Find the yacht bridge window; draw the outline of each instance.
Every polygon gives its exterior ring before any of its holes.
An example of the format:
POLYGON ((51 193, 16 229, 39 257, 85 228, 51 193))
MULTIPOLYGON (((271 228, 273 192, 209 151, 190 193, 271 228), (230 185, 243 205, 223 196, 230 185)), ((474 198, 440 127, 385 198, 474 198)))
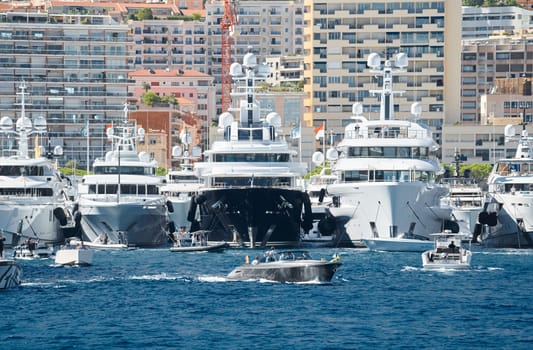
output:
POLYGON ((417 181, 426 182, 435 182, 435 173, 430 171, 399 170, 356 170, 354 171, 344 171, 342 174, 342 181, 347 182, 413 182, 417 181))
POLYGON ((279 162, 290 162, 290 154, 286 153, 229 153, 227 154, 214 154, 214 162, 279 162))
POLYGON ((155 170, 153 167, 131 166, 121 166, 120 169, 116 166, 98 166, 94 168, 94 174, 119 174, 117 173, 128 175, 155 175, 155 170))
POLYGON ((40 166, 13 166, 5 165, 0 167, 0 176, 44 176, 46 172, 44 167, 40 166))
POLYGON ((217 177, 213 179, 213 185, 216 187, 247 187, 251 186, 258 187, 282 187, 291 185, 291 177, 230 177, 217 177))
MULTIPOLYGON (((147 194, 151 195, 155 195, 160 194, 157 185, 131 184, 120 184, 120 194, 137 195, 143 195, 147 194)), ((89 194, 117 194, 118 185, 114 184, 100 184, 98 185, 94 184, 89 186, 89 194)))
POLYGON ((28 197, 52 197, 54 194, 52 188, 0 188, 0 196, 7 196, 28 197))
POLYGON ((515 162, 511 161, 507 162, 502 161, 497 164, 496 170, 496 174, 505 176, 510 175, 518 175, 533 174, 533 162, 519 162, 515 161, 515 162))
POLYGON ((348 147, 348 157, 377 158, 408 158, 421 159, 428 158, 429 153, 429 149, 426 147, 386 147, 373 146, 369 147, 348 147))

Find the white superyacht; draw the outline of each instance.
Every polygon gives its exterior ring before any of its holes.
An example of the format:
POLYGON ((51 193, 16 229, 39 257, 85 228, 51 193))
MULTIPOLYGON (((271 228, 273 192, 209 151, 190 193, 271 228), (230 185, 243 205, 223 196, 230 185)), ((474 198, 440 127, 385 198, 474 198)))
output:
POLYGON ((41 156, 42 152, 51 157, 62 153, 61 147, 56 147, 53 151, 41 152, 41 148, 36 142, 34 146, 35 150, 30 156, 30 144, 34 139, 31 135, 45 135, 47 126, 44 116, 31 118, 26 115, 26 85, 22 82, 19 93, 21 109, 20 116, 13 125, 11 117, 5 116, 0 119, 2 154, 0 158, 0 230, 6 239, 5 246, 13 246, 18 244, 20 239, 34 238, 39 240, 43 243, 58 243, 64 241, 64 234, 62 228, 72 223, 70 213, 67 208, 69 201, 67 197, 68 188, 66 183, 61 176, 50 159, 41 156))
POLYGON ((100 242, 104 236, 107 242, 124 244, 137 247, 157 247, 167 244, 167 231, 168 221, 166 197, 160 193, 160 187, 163 183, 163 178, 156 175, 157 162, 151 159, 146 152, 137 152, 136 143, 144 138, 144 130, 137 127, 135 121, 127 118, 128 111, 127 104, 124 109, 125 116, 121 124, 108 129, 107 135, 114 143, 113 150, 106 153, 105 158, 97 158, 93 164, 93 173, 84 176, 78 188, 79 197, 78 202, 78 211, 81 215, 80 221, 84 241, 100 242))
MULTIPOLYGON (((353 123, 346 126, 344 138, 337 147, 341 153, 333 168, 333 172, 339 177, 338 182, 327 186, 328 193, 335 198, 336 206, 328 208, 329 212, 336 219, 338 234, 344 235, 341 244, 351 246, 364 246, 362 240, 366 238, 389 237, 394 238, 405 232, 413 232, 420 236, 430 237, 433 232, 440 232, 446 220, 450 220, 451 208, 440 206, 440 199, 447 194, 447 187, 437 184, 435 179, 443 170, 434 154, 438 148, 429 129, 416 122, 407 120, 395 120, 393 115, 394 109, 393 94, 402 92, 392 90, 393 73, 402 72, 407 65, 407 56, 402 53, 396 55, 395 61, 387 60, 382 69, 379 55, 372 53, 368 59, 368 64, 372 71, 383 76, 383 89, 369 92, 381 94, 380 120, 368 120, 361 115, 362 105, 358 103, 354 104, 353 123)), ((417 116, 420 112, 421 106, 415 102, 410 111, 417 116)))
POLYGON ((515 127, 509 124, 505 129, 506 142, 513 141, 518 141, 515 158, 503 159, 497 161, 488 179, 488 191, 484 209, 479 215, 479 222, 482 226, 481 232, 474 232, 474 238, 484 246, 498 248, 533 248, 533 153, 532 144, 533 138, 529 136, 525 126, 520 135, 515 135, 515 127))

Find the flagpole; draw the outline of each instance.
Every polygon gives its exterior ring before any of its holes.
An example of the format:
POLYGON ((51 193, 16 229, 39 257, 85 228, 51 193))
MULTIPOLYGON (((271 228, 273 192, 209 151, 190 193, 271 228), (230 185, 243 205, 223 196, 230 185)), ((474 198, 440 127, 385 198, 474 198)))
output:
POLYGON ((301 138, 302 140, 301 131, 301 119, 299 119, 298 129, 299 135, 298 143, 299 151, 298 150, 299 156, 299 162, 302 162, 302 143, 301 138))

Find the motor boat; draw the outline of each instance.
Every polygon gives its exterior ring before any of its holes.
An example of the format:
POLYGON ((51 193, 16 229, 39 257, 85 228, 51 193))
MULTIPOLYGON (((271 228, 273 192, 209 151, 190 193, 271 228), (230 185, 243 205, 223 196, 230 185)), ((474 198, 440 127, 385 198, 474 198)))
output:
MULTIPOLYGON (((424 236, 420 236, 413 233, 414 224, 409 231, 394 237, 375 237, 362 239, 365 245, 370 251, 393 252, 423 252, 432 248, 434 244, 433 241, 424 236)), ((372 222, 370 226, 374 226, 372 222)))
POLYGON ((368 64, 372 72, 383 76, 383 90, 369 90, 373 94, 380 93, 380 120, 369 120, 362 115, 363 107, 361 103, 354 103, 352 122, 345 127, 344 137, 336 147, 340 157, 332 167, 332 173, 337 175, 338 181, 327 186, 327 193, 334 198, 334 205, 326 209, 336 221, 336 234, 343 235, 339 240, 341 246, 364 247, 363 239, 376 238, 368 223, 375 222, 378 237, 395 237, 401 232, 405 232, 412 224, 416 224, 417 230, 416 234, 429 238, 431 233, 441 231, 451 219, 451 207, 441 205, 440 201, 448 192, 447 186, 438 183, 435 178, 444 171, 435 155, 439 145, 434 141, 430 129, 417 121, 421 113, 421 104, 417 102, 411 106, 412 120, 395 120, 393 95, 402 92, 392 90, 393 73, 403 72, 407 64, 407 56, 402 53, 396 55, 394 61, 388 59, 382 68, 380 56, 374 53, 369 55, 368 64))
POLYGON ((522 133, 517 136, 514 125, 507 125, 504 131, 506 142, 518 142, 515 157, 497 160, 487 181, 488 190, 484 206, 478 217, 479 224, 474 233, 473 242, 479 242, 483 247, 502 248, 533 248, 533 151, 531 143, 533 138, 529 136, 524 123, 522 133))
POLYGON ((318 260, 313 259, 307 251, 279 251, 271 250, 266 252, 262 257, 257 257, 250 263, 247 257, 244 264, 236 268, 228 274, 227 278, 231 280, 240 280, 240 281, 265 279, 266 280, 280 282, 317 282, 319 283, 330 282, 334 274, 342 264, 338 255, 329 260, 322 259, 318 260))
POLYGON ((455 154, 455 177, 448 177, 441 179, 441 183, 449 188, 449 193, 441 199, 441 206, 450 206, 452 210, 452 214, 453 224, 457 226, 453 230, 462 233, 466 240, 471 240, 479 214, 483 209, 485 198, 485 194, 475 179, 470 177, 470 170, 464 170, 464 177, 459 177, 459 164, 463 161, 460 154, 455 154))
POLYGON ((462 234, 452 233, 451 231, 447 230, 443 232, 434 234, 434 248, 423 252, 421 256, 424 269, 469 269, 470 267, 472 254, 470 250, 462 246, 462 234))
MULTIPOLYGON (((188 219, 191 223, 191 231, 205 230, 210 232, 210 240, 217 242, 227 242, 235 246, 253 247, 278 246, 298 246, 301 238, 300 229, 307 231, 312 227, 311 207, 309 197, 302 187, 298 185, 298 180, 307 173, 307 167, 305 163, 293 161, 296 153, 281 136, 281 116, 261 105, 257 91, 259 84, 267 78, 269 71, 267 64, 257 64, 257 56, 250 51, 244 57, 242 65, 236 62, 231 65, 230 73, 235 83, 232 93, 232 107, 220 115, 218 126, 219 136, 204 153, 206 161, 194 163, 194 171, 204 182, 191 202, 188 219), (239 114, 239 119, 235 119, 234 115, 239 114)), ((271 98, 267 93, 264 98, 271 98)))
POLYGON ((163 184, 163 178, 156 175, 157 162, 151 158, 147 152, 137 152, 136 143, 144 139, 144 129, 137 127, 136 120, 128 120, 128 107, 126 103, 124 110, 124 121, 107 129, 107 136, 113 143, 113 149, 105 154, 105 158, 96 158, 93 164, 93 174, 86 174, 78 185, 78 203, 76 216, 80 223, 84 242, 94 242, 102 235, 107 234, 109 243, 147 248, 160 247, 168 244, 167 237, 167 230, 169 223, 167 212, 173 209, 167 202, 166 197, 160 193, 160 189, 163 184))
POLYGON ((13 257, 16 259, 28 260, 48 258, 52 257, 55 254, 53 246, 44 243, 38 240, 29 239, 23 243, 13 247, 13 257))
POLYGON ((208 232, 204 231, 197 231, 190 234, 191 238, 190 240, 185 236, 178 233, 174 238, 174 245, 170 249, 171 252, 220 252, 229 247, 229 244, 225 242, 217 242, 213 243, 208 241, 208 232))
POLYGON ((114 243, 108 239, 107 235, 104 234, 99 236, 96 240, 91 242, 87 241, 83 241, 79 239, 75 238, 71 238, 71 243, 76 245, 81 244, 90 248, 98 250, 128 250, 136 248, 123 243, 114 243))
POLYGON ((7 259, 0 255, 0 290, 12 288, 19 286, 21 284, 22 274, 22 269, 20 265, 16 261, 11 259, 7 259))
POLYGON ((49 141, 47 148, 39 144, 46 132, 47 126, 46 119, 41 116, 26 116, 26 85, 22 83, 19 91, 21 108, 20 116, 14 124, 10 116, 5 116, 0 119, 2 154, 0 158, 0 229, 6 239, 5 244, 9 248, 18 245, 21 238, 37 238, 43 242, 54 244, 65 241, 63 229, 73 225, 72 215, 68 208, 69 200, 66 194, 68 190, 68 185, 53 163, 52 157, 62 155, 62 146, 52 147, 49 141), (29 152, 33 141, 34 152, 29 152))
POLYGON ((55 256, 55 265, 65 265, 70 266, 75 265, 84 266, 88 266, 92 264, 94 251, 90 248, 84 244, 84 242, 77 239, 71 239, 67 240, 66 244, 60 247, 55 256))

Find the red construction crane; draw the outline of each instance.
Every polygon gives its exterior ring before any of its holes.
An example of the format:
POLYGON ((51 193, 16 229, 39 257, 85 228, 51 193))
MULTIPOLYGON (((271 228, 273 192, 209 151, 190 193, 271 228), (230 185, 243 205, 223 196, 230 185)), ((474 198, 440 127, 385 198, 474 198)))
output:
POLYGON ((234 33, 234 29, 237 24, 237 18, 235 10, 236 5, 234 0, 224 0, 224 11, 221 23, 222 46, 221 59, 221 77, 222 87, 221 102, 222 112, 227 111, 231 103, 231 86, 230 67, 232 63, 231 60, 231 38, 234 33))

